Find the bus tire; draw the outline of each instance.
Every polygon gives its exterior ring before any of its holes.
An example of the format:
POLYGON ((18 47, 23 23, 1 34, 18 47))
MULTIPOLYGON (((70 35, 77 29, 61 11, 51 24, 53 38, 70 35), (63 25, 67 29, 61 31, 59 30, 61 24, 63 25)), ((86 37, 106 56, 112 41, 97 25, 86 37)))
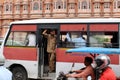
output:
POLYGON ((12 70, 13 76, 13 80, 28 80, 27 74, 26 70, 22 67, 14 67, 12 70))

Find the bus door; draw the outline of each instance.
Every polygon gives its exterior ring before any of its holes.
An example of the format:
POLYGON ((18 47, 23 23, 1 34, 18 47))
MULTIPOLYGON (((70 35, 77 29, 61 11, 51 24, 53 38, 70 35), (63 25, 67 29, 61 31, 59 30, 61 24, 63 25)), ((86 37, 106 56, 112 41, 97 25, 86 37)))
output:
MULTIPOLYGON (((58 37, 60 32, 59 31, 59 26, 61 25, 57 24, 41 24, 43 25, 38 25, 38 30, 37 28, 38 32, 37 30, 38 39, 37 37, 38 41, 37 39, 38 43, 37 41, 38 45, 38 47, 39 51, 38 49, 39 53, 39 77, 43 78, 47 78, 50 79, 48 78, 52 79, 55 78, 55 70, 54 72, 50 72, 49 63, 49 54, 47 50, 48 39, 45 34, 44 36, 43 33, 46 29, 47 30, 46 33, 46 34, 50 34, 51 29, 52 30, 55 30, 56 38, 56 42, 57 40, 56 45, 57 47, 57 43, 59 39, 59 37, 58 37)), ((56 63, 56 59, 55 58, 55 62, 54 65, 56 63)))

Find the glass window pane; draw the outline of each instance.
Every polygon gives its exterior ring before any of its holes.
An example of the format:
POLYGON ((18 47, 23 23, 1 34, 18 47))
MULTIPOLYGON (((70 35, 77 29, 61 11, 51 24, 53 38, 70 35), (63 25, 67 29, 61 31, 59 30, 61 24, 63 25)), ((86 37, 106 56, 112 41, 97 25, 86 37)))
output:
POLYGON ((91 47, 103 47, 107 46, 112 47, 111 42, 111 40, 113 36, 112 34, 107 35, 106 36, 104 32, 96 32, 92 33, 91 31, 89 39, 90 41, 89 42, 91 47))
POLYGON ((25 46, 25 42, 27 34, 27 32, 11 32, 6 43, 6 45, 11 46, 25 46))

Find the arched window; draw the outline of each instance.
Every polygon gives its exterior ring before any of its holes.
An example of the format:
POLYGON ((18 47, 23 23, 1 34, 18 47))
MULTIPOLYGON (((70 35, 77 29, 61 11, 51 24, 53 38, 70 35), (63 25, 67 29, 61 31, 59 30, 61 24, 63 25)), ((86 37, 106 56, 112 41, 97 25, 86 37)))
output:
POLYGON ((20 9, 20 5, 18 5, 20 4, 16 5, 16 10, 19 11, 20 9))
POLYGON ((39 10, 39 3, 37 2, 36 1, 33 5, 33 10, 39 10))
POLYGON ((106 2, 105 4, 104 2, 104 8, 110 8, 110 3, 106 2))
POLYGON ((9 5, 7 3, 5 10, 5 11, 9 11, 9 5))
POLYGON ((118 1, 117 4, 117 8, 119 8, 120 10, 120 1, 118 1))
POLYGON ((46 3, 46 10, 50 10, 50 6, 52 6, 48 3, 46 3))
POLYGON ((99 4, 98 2, 94 4, 94 8, 96 9, 100 9, 100 2, 99 4))
POLYGON ((81 7, 83 9, 87 9, 87 1, 83 1, 81 7))
POLYGON ((28 5, 26 4, 24 4, 23 9, 25 11, 29 10, 28 9, 28 5))
POLYGON ((69 9, 75 9, 75 4, 74 3, 70 3, 69 9))
POLYGON ((8 14, 10 14, 12 13, 13 8, 13 4, 10 2, 5 2, 4 5, 4 12, 8 14), (10 12, 11 13, 9 13, 9 12, 10 12))
POLYGON ((63 4, 62 0, 57 0, 56 5, 56 9, 63 9, 63 4))

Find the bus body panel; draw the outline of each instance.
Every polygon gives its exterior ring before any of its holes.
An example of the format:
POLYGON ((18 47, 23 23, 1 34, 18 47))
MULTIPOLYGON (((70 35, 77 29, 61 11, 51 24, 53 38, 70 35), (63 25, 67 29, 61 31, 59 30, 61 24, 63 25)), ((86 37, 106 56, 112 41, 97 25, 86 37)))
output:
POLYGON ((24 60, 37 61, 37 57, 38 57, 37 53, 37 49, 35 48, 31 48, 25 47, 27 48, 23 47, 5 47, 4 50, 4 56, 8 59, 20 60, 24 60))
POLYGON ((27 25, 23 24, 25 25, 12 25, 12 31, 36 31, 37 29, 37 25, 27 25))
POLYGON ((111 32, 109 31, 117 32, 118 30, 118 24, 114 24, 110 23, 112 24, 90 24, 90 31, 106 31, 111 32))
POLYGON ((67 23, 69 24, 61 24, 60 27, 60 31, 82 31, 84 29, 86 32, 87 28, 87 24, 74 24, 76 23, 71 24, 67 23))

